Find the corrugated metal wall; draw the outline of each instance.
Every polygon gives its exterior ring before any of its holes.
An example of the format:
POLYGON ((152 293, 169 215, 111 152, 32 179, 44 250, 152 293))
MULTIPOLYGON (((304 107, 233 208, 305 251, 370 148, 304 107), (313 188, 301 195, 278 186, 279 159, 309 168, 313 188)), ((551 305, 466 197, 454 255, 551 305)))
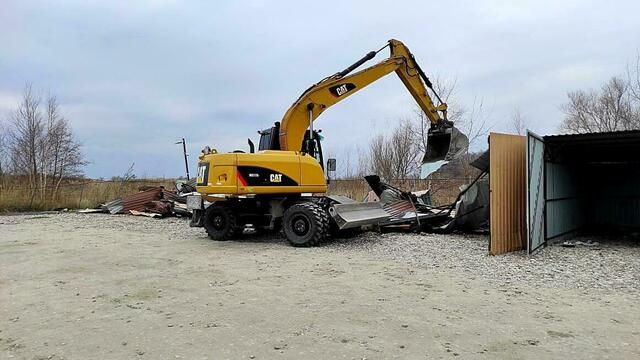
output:
POLYGON ((637 165, 633 165, 608 167, 594 167, 589 172, 589 189, 590 209, 589 224, 603 226, 619 226, 640 227, 640 171, 637 167, 637 165))
POLYGON ((489 252, 494 255, 522 249, 526 247, 526 186, 525 182, 526 160, 526 137, 523 136, 491 133, 489 137, 490 161, 490 245, 489 252))
POLYGON ((546 163, 546 221, 547 239, 557 241, 574 235, 577 230, 601 230, 603 226, 611 226, 640 227, 640 171, 635 164, 615 164, 573 166, 556 163, 546 163))
POLYGON ((563 235, 568 235, 586 224, 587 219, 585 195, 579 183, 582 178, 580 169, 563 164, 546 162, 546 238, 549 239, 559 238, 563 235))

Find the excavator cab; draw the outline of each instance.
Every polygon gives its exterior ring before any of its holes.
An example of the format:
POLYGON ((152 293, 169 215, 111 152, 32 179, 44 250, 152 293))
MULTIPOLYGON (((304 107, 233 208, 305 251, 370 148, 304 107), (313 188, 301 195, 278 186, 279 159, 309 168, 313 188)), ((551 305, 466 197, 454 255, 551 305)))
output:
MULTIPOLYGON (((320 134, 322 130, 313 130, 313 137, 310 136, 310 130, 306 130, 303 140, 301 151, 308 154, 316 159, 322 168, 324 168, 324 164, 321 141, 322 137, 320 134)), ((280 128, 280 122, 275 122, 273 126, 258 132, 260 135, 260 139, 258 147, 258 151, 265 150, 280 150, 279 136, 280 128)))
POLYGON ((267 129, 258 132, 260 135, 260 139, 258 147, 258 150, 280 150, 279 137, 280 126, 280 122, 275 122, 273 126, 267 129))
POLYGON ((324 163, 322 149, 321 141, 322 137, 320 134, 321 130, 314 130, 312 139, 310 136, 310 130, 306 130, 303 142, 303 146, 302 150, 306 153, 315 158, 323 169, 324 171, 324 163))

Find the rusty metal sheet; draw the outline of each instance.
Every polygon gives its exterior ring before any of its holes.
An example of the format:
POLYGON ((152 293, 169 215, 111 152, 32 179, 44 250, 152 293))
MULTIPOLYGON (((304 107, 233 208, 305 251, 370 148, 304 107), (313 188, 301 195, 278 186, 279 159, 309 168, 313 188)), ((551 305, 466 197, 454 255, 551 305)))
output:
POLYGON ((491 254, 497 255, 526 248, 526 181, 525 177, 526 165, 526 136, 491 133, 489 137, 490 166, 490 243, 489 250, 491 254))
POLYGON ((144 211, 144 205, 152 201, 159 200, 161 197, 162 191, 162 187, 157 187, 149 190, 140 192, 123 198, 123 208, 121 212, 127 214, 131 210, 144 211))
POLYGON ((392 219, 397 219, 401 218, 408 212, 414 212, 414 208, 410 201, 406 200, 397 200, 397 201, 385 203, 382 208, 388 213, 389 213, 392 219))
POLYGON ((169 201, 186 204, 186 197, 183 197, 177 194, 176 192, 168 190, 162 188, 162 198, 166 200, 171 200, 169 201))

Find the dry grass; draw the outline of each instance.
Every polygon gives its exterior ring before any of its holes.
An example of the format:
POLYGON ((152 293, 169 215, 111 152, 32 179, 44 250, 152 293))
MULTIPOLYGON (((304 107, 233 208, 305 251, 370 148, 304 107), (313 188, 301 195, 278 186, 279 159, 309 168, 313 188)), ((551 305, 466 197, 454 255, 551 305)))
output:
MULTIPOLYGON (((55 194, 50 189, 43 194, 40 190, 31 191, 26 182, 19 179, 13 178, 0 181, 0 212, 15 211, 36 211, 68 208, 69 209, 94 208, 105 202, 138 192, 140 187, 149 186, 163 186, 168 189, 175 189, 174 181, 169 179, 144 179, 134 180, 123 183, 116 181, 102 181, 82 179, 70 180, 64 183, 55 194)), ((469 183, 472 179, 457 178, 455 179, 438 179, 432 180, 406 179, 393 181, 392 185, 408 191, 431 189, 434 206, 452 203, 458 194, 460 186, 469 183)), ((328 193, 335 195, 344 195, 359 201, 363 200, 370 189, 364 179, 342 179, 330 181, 328 193)))
POLYGON ((0 186, 0 212, 21 211, 36 211, 69 208, 67 209, 94 208, 103 203, 124 196, 138 192, 140 187, 149 186, 163 186, 168 189, 175 189, 174 181, 167 179, 146 179, 134 180, 123 183, 116 181, 101 181, 82 179, 68 181, 61 185, 56 193, 51 188, 44 191, 38 189, 32 192, 27 183, 15 178, 4 180, 0 186))

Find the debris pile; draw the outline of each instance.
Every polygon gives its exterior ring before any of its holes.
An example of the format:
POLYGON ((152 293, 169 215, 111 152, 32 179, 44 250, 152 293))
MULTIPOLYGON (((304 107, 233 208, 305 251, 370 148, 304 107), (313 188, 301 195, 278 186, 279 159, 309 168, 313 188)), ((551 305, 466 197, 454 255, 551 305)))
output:
MULTIPOLYGON (((364 176, 371 189, 364 201, 380 203, 380 210, 387 215, 384 219, 375 222, 381 230, 399 230, 404 229, 412 231, 443 232, 457 231, 470 232, 488 232, 489 200, 489 188, 485 170, 481 172, 469 185, 462 187, 456 200, 451 204, 440 206, 433 206, 431 200, 431 194, 429 190, 408 192, 381 181, 380 177, 376 175, 364 176)), ((349 219, 357 218, 359 223, 364 222, 360 218, 364 216, 362 207, 352 209, 341 204, 340 206, 334 206, 333 218, 344 222, 341 228, 348 227, 349 219)))
POLYGON ((145 216, 153 218, 158 218, 170 216, 191 216, 191 211, 187 209, 186 202, 186 196, 194 190, 190 183, 176 185, 177 191, 166 190, 163 186, 153 187, 143 187, 139 188, 140 192, 104 203, 98 209, 88 209, 77 211, 81 213, 98 213, 121 214, 129 214, 139 216, 145 216))

